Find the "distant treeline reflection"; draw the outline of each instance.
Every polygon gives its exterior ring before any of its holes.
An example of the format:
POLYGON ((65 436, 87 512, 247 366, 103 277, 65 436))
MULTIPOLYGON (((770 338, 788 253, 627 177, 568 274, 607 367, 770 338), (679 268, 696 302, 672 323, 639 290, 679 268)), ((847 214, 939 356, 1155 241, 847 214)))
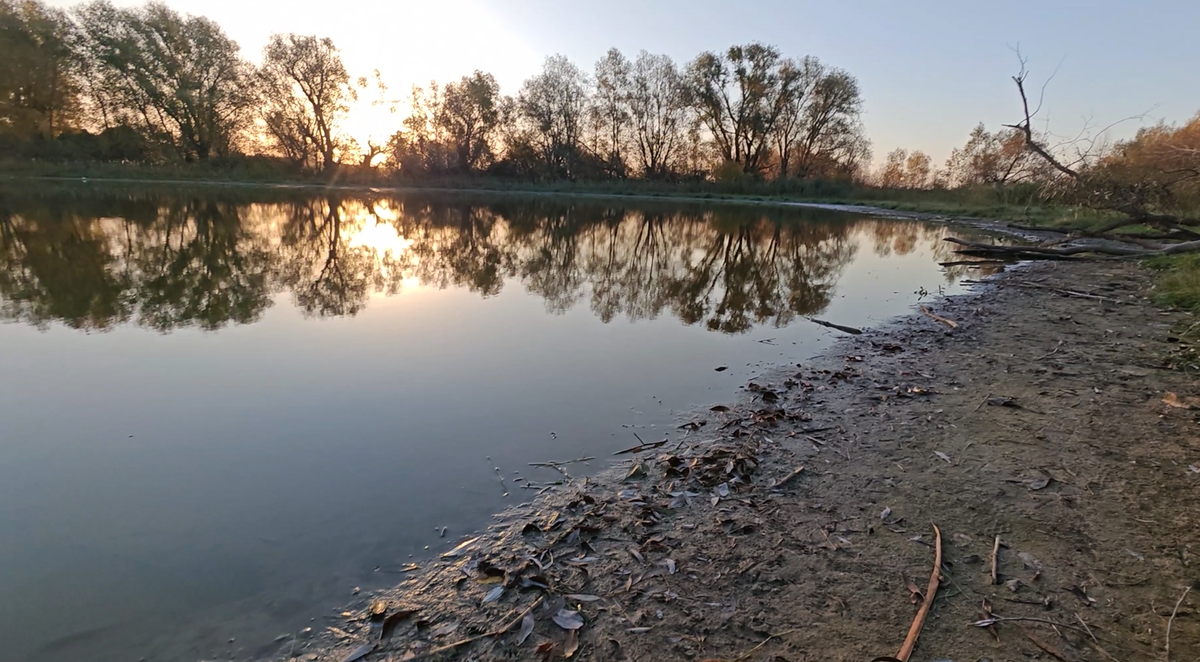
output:
POLYGON ((839 277, 863 245, 880 255, 909 253, 922 246, 941 255, 944 229, 916 223, 849 219, 819 211, 730 206, 688 207, 650 203, 506 199, 323 196, 254 203, 140 193, 76 197, 24 195, 0 198, 0 317, 45 328, 57 322, 76 329, 105 330, 127 322, 165 332, 188 326, 209 330, 257 321, 283 292, 308 316, 351 316, 366 308, 373 293, 393 295, 412 285, 465 288, 486 297, 517 284, 544 299, 548 312, 563 312, 584 300, 601 320, 654 318, 667 312, 684 322, 727 333, 741 333, 761 324, 785 325, 797 316, 819 313, 828 305, 839 277))

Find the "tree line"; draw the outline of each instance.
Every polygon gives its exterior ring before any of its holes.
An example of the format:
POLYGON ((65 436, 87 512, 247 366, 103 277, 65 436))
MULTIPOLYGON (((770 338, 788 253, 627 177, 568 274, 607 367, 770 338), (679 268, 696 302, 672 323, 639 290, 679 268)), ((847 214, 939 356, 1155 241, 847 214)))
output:
POLYGON ((1137 220, 1147 212, 1199 208, 1200 120, 1145 128, 1131 139, 1101 144, 1093 138, 1057 139, 1024 121, 992 130, 979 124, 941 167, 922 151, 894 150, 872 171, 872 151, 863 129, 863 94, 854 75, 811 56, 789 58, 772 46, 753 42, 699 55, 685 63, 644 51, 630 57, 613 48, 589 68, 554 55, 513 94, 503 94, 494 75, 478 70, 451 82, 414 86, 404 99, 394 100, 378 74, 352 76, 332 40, 311 35, 273 34, 256 64, 249 61, 218 24, 204 17, 181 14, 159 3, 123 8, 98 0, 63 11, 35 0, 0 0, 0 153, 9 158, 160 164, 247 161, 333 176, 351 170, 409 179, 472 176, 539 179, 746 183, 840 180, 890 189, 985 189, 1005 196, 1109 209, 1116 204, 1137 220), (406 112, 390 137, 360 145, 346 130, 352 105, 363 96, 406 112))
POLYGON ((864 173, 872 154, 861 120, 864 99, 853 75, 810 56, 790 59, 773 46, 753 43, 701 54, 686 64, 644 51, 631 58, 614 48, 588 69, 559 55, 546 58, 541 71, 524 82, 515 94, 503 95, 494 76, 479 70, 452 82, 414 87, 405 101, 386 101, 387 90, 379 76, 352 76, 331 39, 297 34, 274 34, 254 65, 216 22, 201 16, 184 15, 158 2, 125 9, 100 0, 62 11, 35 0, 0 0, 0 141, 12 154, 150 163, 201 162, 261 154, 309 171, 382 167, 409 177, 482 174, 561 179, 848 178, 864 173), (380 96, 376 103, 407 105, 407 116, 388 140, 360 145, 346 131, 351 106, 362 95, 380 96))

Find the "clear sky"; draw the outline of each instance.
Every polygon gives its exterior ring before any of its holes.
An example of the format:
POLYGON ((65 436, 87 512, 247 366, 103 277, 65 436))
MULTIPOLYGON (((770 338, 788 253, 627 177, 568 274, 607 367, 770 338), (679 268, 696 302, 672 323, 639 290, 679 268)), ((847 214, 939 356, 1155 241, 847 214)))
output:
MULTIPOLYGON (((513 93, 549 54, 563 53, 587 69, 612 45, 631 55, 642 49, 668 54, 682 64, 700 52, 755 40, 775 44, 788 56, 814 55, 857 76, 866 102, 865 123, 878 160, 894 147, 921 148, 942 162, 980 120, 992 127, 1018 119, 1018 104, 1010 78, 1018 66, 1010 47, 1019 45, 1030 59, 1031 81, 1041 82, 1058 67, 1058 74, 1048 89, 1045 111, 1056 134, 1075 133, 1089 116, 1101 125, 1148 112, 1149 121, 1183 122, 1200 110, 1200 2, 1193 0, 825 0, 591 0, 415 0, 318 2, 295 0, 285 3, 240 0, 165 0, 181 12, 205 15, 219 22, 242 47, 246 57, 255 61, 271 32, 295 32, 332 37, 354 76, 380 70, 394 97, 406 97, 411 84, 455 79, 478 68, 496 74, 505 93, 513 93)), ((359 111, 354 134, 382 137, 401 119, 359 111)), ((1136 123, 1120 127, 1118 136, 1136 131, 1136 123)), ((71 0, 50 0, 55 6, 74 6, 71 0)), ((137 5, 141 2, 118 0, 117 5, 137 5)))

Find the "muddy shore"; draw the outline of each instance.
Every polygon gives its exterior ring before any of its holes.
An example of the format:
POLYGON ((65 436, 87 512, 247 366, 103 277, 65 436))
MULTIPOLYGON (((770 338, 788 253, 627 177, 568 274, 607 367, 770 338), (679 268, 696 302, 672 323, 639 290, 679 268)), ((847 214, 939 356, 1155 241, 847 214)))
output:
POLYGON ((1172 333, 1192 322, 1187 314, 1159 311, 1144 298, 1151 278, 1133 262, 1032 264, 994 279, 973 293, 936 301, 931 312, 958 325, 953 329, 922 313, 842 341, 823 357, 756 378, 739 402, 695 412, 684 440, 628 454, 598 478, 576 480, 499 515, 488 531, 412 571, 397 588, 360 599, 269 659, 366 660, 669 660, 865 660, 896 655, 923 598, 933 565, 934 525, 940 528, 943 551, 942 581, 911 660, 1166 660, 1200 660, 1200 588, 1183 594, 1200 576, 1200 398, 1200 385, 1176 366, 1182 349, 1172 333))

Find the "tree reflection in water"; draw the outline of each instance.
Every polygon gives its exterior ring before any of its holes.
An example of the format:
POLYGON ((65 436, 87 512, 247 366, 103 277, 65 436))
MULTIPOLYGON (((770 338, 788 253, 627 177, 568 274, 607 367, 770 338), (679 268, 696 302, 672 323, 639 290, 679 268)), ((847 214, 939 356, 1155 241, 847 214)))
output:
MULTIPOLYGON (((365 308, 374 294, 395 295, 411 282, 434 288, 462 288, 488 298, 515 284, 540 297, 550 313, 562 313, 584 302, 602 321, 654 319, 667 312, 684 323, 726 333, 743 333, 759 325, 785 326, 799 316, 818 313, 829 304, 839 277, 861 249, 873 249, 875 256, 906 255, 923 247, 939 259, 949 257, 944 228, 917 223, 854 218, 824 211, 712 205, 464 197, 350 197, 331 195, 260 202, 230 201, 218 197, 151 195, 145 192, 79 196, 6 195, 0 205, 0 317, 44 328, 55 322, 77 329, 104 330, 127 322, 165 332, 188 326, 208 330, 257 321, 281 292, 308 316, 353 316, 365 308), (394 240, 377 241, 382 231, 394 240)), ((947 271, 948 280, 962 271, 947 271)))

